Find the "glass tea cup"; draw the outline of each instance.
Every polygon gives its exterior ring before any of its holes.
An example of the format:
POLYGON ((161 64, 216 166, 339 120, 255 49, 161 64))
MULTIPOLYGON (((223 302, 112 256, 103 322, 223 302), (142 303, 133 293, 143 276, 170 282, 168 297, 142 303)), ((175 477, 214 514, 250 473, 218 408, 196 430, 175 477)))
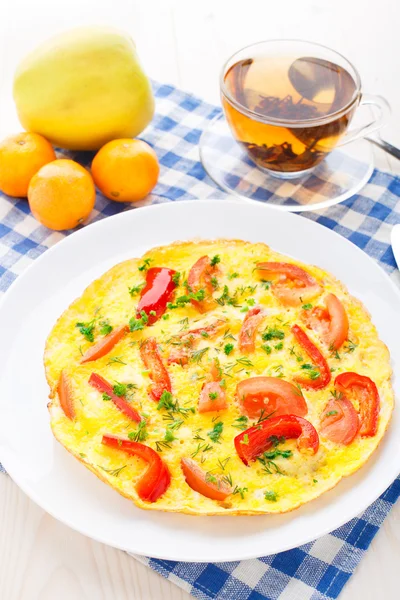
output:
POLYGON ((367 135, 381 127, 390 115, 390 107, 382 97, 362 93, 360 76, 354 66, 340 54, 319 44, 297 40, 272 40, 257 43, 238 51, 227 61, 222 70, 220 82, 222 105, 228 123, 234 137, 245 149, 250 159, 262 170, 272 175, 286 179, 298 177, 310 172, 335 148, 367 135), (368 104, 377 106, 380 114, 366 125, 353 129, 348 128, 358 106, 368 104))

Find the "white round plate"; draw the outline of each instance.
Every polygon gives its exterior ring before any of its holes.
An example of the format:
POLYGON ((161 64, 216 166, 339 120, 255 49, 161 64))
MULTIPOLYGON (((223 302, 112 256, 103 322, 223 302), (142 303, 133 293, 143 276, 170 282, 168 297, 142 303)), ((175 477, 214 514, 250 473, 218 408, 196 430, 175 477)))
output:
POLYGON ((362 300, 369 310, 381 336, 390 349, 395 373, 400 369, 399 319, 400 295, 385 273, 361 250, 335 233, 311 221, 293 214, 270 210, 262 206, 226 201, 192 201, 165 204, 132 210, 100 221, 73 234, 49 250, 18 278, 4 297, 0 310, 0 373, 1 379, 0 410, 0 459, 11 476, 30 498, 56 518, 84 534, 107 544, 138 554, 179 561, 228 561, 253 558, 286 550, 301 545, 333 530, 360 513, 386 489, 398 474, 400 462, 400 417, 396 408, 387 435, 370 461, 356 474, 343 481, 331 492, 291 513, 274 516, 232 517, 197 517, 140 510, 98 479, 70 455, 52 436, 47 409, 48 391, 42 362, 45 340, 57 318, 91 281, 113 265, 129 257, 138 257, 149 248, 179 240, 195 238, 238 238, 255 242, 265 242, 277 250, 328 270, 348 285, 350 292, 362 300))

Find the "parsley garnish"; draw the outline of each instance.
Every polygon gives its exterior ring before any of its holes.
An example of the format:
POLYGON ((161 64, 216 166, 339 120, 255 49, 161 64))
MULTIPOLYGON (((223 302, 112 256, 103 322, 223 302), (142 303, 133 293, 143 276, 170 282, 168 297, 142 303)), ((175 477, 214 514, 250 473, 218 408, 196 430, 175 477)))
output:
POLYGON ((105 336, 112 332, 113 328, 108 322, 109 321, 103 320, 105 321, 100 321, 99 326, 100 324, 100 334, 104 336, 105 336))
POLYGON ((227 275, 228 280, 231 280, 235 278, 239 277, 239 273, 235 272, 227 275))
POLYGON ((285 336, 285 333, 281 330, 279 330, 275 328, 268 327, 268 328, 262 335, 262 339, 265 341, 269 341, 274 339, 283 340, 285 336))
POLYGON ((204 300, 205 296, 205 290, 201 289, 194 293, 190 292, 189 294, 180 296, 176 298, 175 303, 167 302, 167 309, 176 309, 184 306, 193 300, 200 302, 204 300))
POLYGON ((138 424, 136 431, 133 431, 128 433, 128 437, 131 441, 140 442, 144 441, 147 439, 148 435, 147 427, 146 426, 147 424, 145 420, 141 420, 138 424))
POLYGON ((76 325, 80 332, 89 342, 93 342, 94 340, 95 319, 91 320, 93 321, 87 322, 77 322, 76 325))
POLYGON ((172 275, 172 280, 175 285, 178 286, 179 284, 181 273, 179 272, 175 272, 173 276, 172 275))
POLYGON ((264 496, 266 500, 272 502, 276 502, 278 498, 278 495, 273 491, 265 491, 264 496))
POLYGON ((283 348, 283 343, 281 342, 277 344, 273 347, 277 350, 282 350, 283 348))
POLYGON ((140 318, 132 317, 129 322, 130 331, 132 332, 134 331, 143 330, 145 326, 148 322, 148 317, 146 313, 142 310, 140 313, 141 317, 140 318))
POLYGON ((211 266, 216 266, 221 260, 219 255, 215 255, 211 260, 210 262, 211 266))
POLYGON ((107 393, 103 393, 102 396, 103 401, 110 401, 111 399, 111 395, 110 397, 107 393))
POLYGON ((128 288, 129 293, 132 297, 135 296, 140 293, 141 289, 144 287, 145 283, 142 283, 135 286, 128 288))
POLYGON ((243 431, 243 430, 247 429, 248 425, 248 417, 244 415, 243 415, 235 419, 234 423, 232 423, 232 426, 243 431))
POLYGON ((223 292, 221 296, 220 297, 216 299, 216 302, 222 306, 227 305, 233 306, 235 307, 239 307, 241 306, 237 301, 237 296, 236 291, 234 295, 235 296, 231 296, 227 285, 226 284, 223 288, 223 292))
POLYGON ((211 440, 215 443, 219 442, 223 429, 223 422, 219 421, 215 423, 213 428, 211 431, 207 432, 207 434, 211 440))
POLYGON ((332 410, 328 412, 325 415, 326 417, 333 416, 338 414, 338 411, 334 410, 332 410))
POLYGON ((169 410, 167 420, 174 420, 174 417, 172 413, 178 413, 185 418, 191 413, 195 413, 195 409, 193 407, 185 408, 179 406, 178 400, 174 401, 171 393, 166 390, 164 390, 159 401, 157 407, 157 411, 164 407, 168 412, 169 410))
POLYGON ((244 434, 243 438, 240 442, 241 444, 248 445, 249 443, 249 437, 247 433, 245 434, 244 434))
POLYGON ((113 393, 119 397, 125 396, 127 391, 127 385, 122 383, 116 382, 116 383, 113 387, 113 393))
POLYGON ((218 397, 218 393, 216 392, 210 392, 209 394, 209 398, 212 400, 216 400, 218 397))
POLYGON ((271 346, 270 346, 266 344, 262 345, 261 347, 268 355, 271 354, 272 350, 271 346))
POLYGON ((151 262, 152 262, 152 259, 148 258, 146 259, 144 259, 143 263, 140 267, 139 265, 138 269, 141 273, 142 272, 146 271, 149 267, 151 262))
POLYGON ((312 304, 311 303, 307 303, 307 304, 302 305, 302 309, 305 310, 310 310, 312 308, 312 304))
POLYGON ((230 343, 229 343, 224 346, 224 353, 228 356, 233 351, 234 347, 234 345, 230 343))

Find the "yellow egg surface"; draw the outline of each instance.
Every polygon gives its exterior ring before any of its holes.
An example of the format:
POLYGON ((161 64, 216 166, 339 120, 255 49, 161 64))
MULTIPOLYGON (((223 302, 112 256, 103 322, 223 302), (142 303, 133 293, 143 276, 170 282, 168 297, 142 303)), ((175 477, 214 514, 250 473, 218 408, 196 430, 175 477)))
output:
POLYGON ((252 515, 290 511, 319 496, 359 469, 377 448, 389 423, 394 403, 389 352, 379 337, 367 311, 332 275, 315 266, 307 265, 277 253, 263 243, 223 240, 179 242, 151 250, 142 257, 118 264, 89 286, 84 292, 60 317, 47 339, 44 361, 47 379, 51 391, 49 408, 53 433, 61 444, 100 478, 141 508, 199 515, 252 515), (236 395, 236 385, 244 379, 261 376, 274 377, 293 383, 296 377, 305 373, 303 365, 311 362, 290 331, 295 322, 300 325, 325 357, 333 378, 323 390, 301 389, 308 408, 306 418, 319 432, 321 419, 328 401, 335 395, 334 377, 349 370, 371 378, 379 389, 380 405, 377 432, 371 437, 358 436, 348 445, 333 443, 319 434, 319 449, 314 455, 300 452, 294 439, 280 439, 276 456, 244 464, 235 450, 234 437, 258 421, 247 417, 236 395), (102 358, 81 364, 82 355, 102 338, 108 330, 128 323, 135 314, 148 267, 168 267, 180 273, 179 285, 173 292, 172 300, 189 293, 185 285, 191 266, 202 256, 218 257, 218 268, 213 284, 213 301, 207 312, 201 313, 190 302, 176 308, 170 307, 153 325, 129 332, 102 358), (264 261, 293 263, 306 270, 321 286, 320 293, 309 302, 313 306, 323 306, 324 297, 331 292, 342 302, 349 320, 348 340, 335 352, 326 346, 317 331, 305 329, 302 318, 309 306, 284 306, 274 292, 274 287, 254 267, 264 261), (142 459, 101 443, 104 433, 140 441, 157 451, 171 473, 170 487, 154 502, 143 501, 135 487, 148 467, 142 459), (156 338, 161 358, 171 379, 174 408, 168 410, 149 397, 148 389, 152 382, 141 356, 140 346, 147 337, 156 338), (181 458, 193 459, 211 481, 224 481, 233 492, 224 500, 213 500, 188 487, 181 466, 181 458), (88 383, 92 373, 97 373, 114 385, 121 383, 128 386, 126 400, 142 415, 145 425, 140 427, 88 383), (227 402, 227 409, 200 413, 198 407, 200 394, 215 358, 219 360, 227 402), (190 351, 188 364, 168 363, 168 358, 184 332, 208 326, 217 320, 223 321, 216 335, 203 336, 190 351), (254 306, 261 306, 265 316, 255 338, 255 351, 244 353, 239 350, 239 333, 247 313, 254 306), (58 384, 62 370, 68 379, 75 416, 68 419, 60 404, 58 384), (266 341, 266 331, 280 331, 278 337, 266 341))

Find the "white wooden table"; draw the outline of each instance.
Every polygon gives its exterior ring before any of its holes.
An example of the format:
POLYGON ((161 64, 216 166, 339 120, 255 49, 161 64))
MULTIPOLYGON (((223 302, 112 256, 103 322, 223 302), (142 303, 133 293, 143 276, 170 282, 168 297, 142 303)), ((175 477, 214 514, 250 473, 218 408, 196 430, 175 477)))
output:
MULTIPOLYGON (((58 3, 53 0, 0 0, 0 136, 18 130, 10 93, 10 84, 15 65, 28 50, 53 33, 73 26, 91 24, 111 24, 128 30, 133 36, 148 74, 153 78, 182 87, 212 102, 218 103, 218 73, 223 60, 238 48, 257 40, 282 37, 307 39, 325 44, 339 50, 358 66, 367 92, 383 94, 392 104, 393 117, 382 136, 400 147, 400 97, 398 45, 398 28, 400 6, 396 0, 381 0, 372 8, 363 0, 290 0, 275 2, 271 0, 200 0, 70 0, 58 3)), ((120 551, 90 540, 54 520, 25 496, 8 476, 0 475, 0 599, 8 600, 188 600, 190 596, 120 551)), ((397 572, 400 556, 400 503, 398 503, 376 537, 355 575, 342 593, 341 600, 391 600, 399 597, 397 572)), ((374 147, 375 164, 380 168, 400 173, 400 163, 374 147)))

